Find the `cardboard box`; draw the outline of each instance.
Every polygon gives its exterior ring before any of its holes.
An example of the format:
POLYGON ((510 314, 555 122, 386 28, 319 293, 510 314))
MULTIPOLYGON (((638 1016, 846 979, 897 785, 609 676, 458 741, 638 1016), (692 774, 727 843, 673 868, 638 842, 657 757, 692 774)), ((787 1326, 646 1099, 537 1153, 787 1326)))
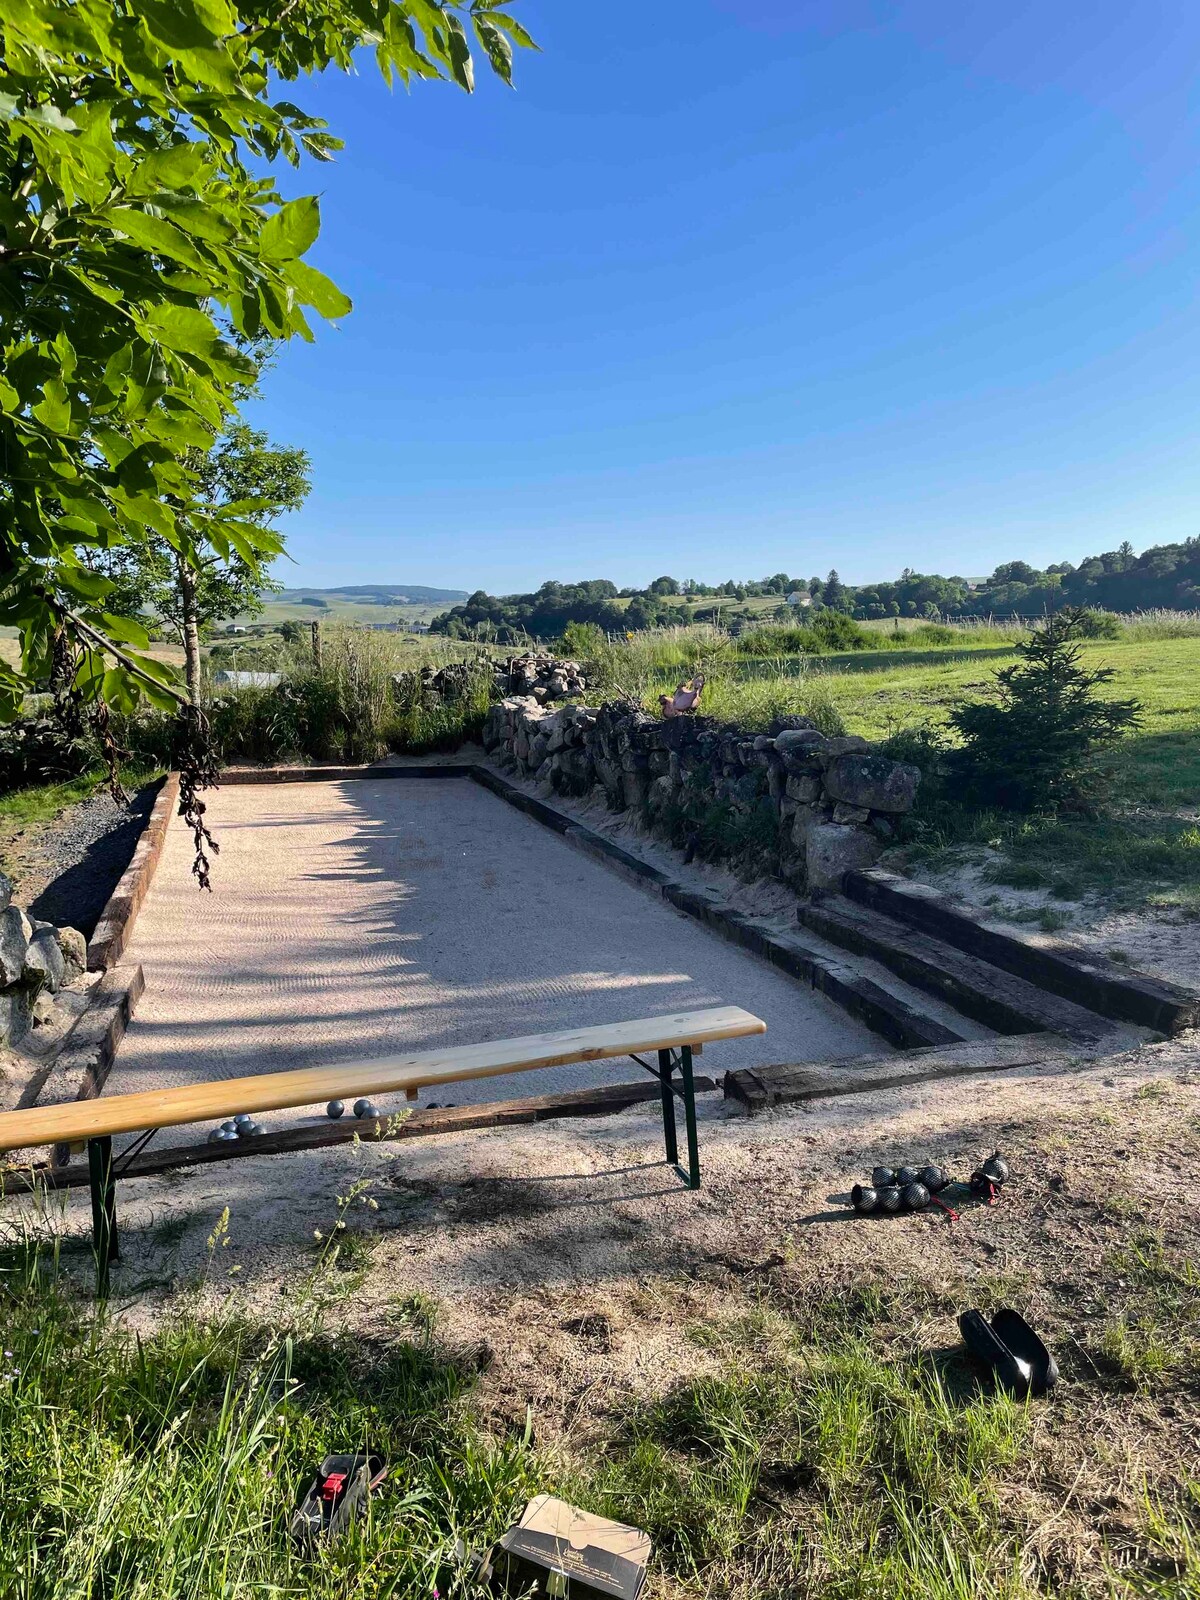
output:
POLYGON ((652 1543, 648 1535, 634 1528, 580 1510, 547 1494, 529 1501, 518 1524, 501 1537, 494 1560, 494 1586, 499 1595, 533 1594, 555 1600, 637 1600, 645 1582, 652 1543))

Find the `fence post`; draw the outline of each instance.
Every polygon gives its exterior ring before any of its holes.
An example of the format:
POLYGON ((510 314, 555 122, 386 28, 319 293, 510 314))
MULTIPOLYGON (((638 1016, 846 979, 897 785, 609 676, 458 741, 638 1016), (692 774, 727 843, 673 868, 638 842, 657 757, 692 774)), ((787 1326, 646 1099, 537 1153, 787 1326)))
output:
POLYGON ((314 664, 319 670, 322 665, 322 648, 320 626, 320 620, 313 620, 311 624, 312 648, 312 653, 314 664))

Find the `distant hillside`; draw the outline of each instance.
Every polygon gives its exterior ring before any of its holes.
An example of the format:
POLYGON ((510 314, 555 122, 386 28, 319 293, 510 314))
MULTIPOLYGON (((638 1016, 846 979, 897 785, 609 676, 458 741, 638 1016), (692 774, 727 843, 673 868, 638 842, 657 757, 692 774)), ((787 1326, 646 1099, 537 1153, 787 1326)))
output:
POLYGON ((468 598, 466 591, 417 585, 391 584, 366 584, 362 585, 348 585, 332 588, 290 588, 277 592, 273 598, 280 603, 302 603, 307 600, 327 601, 348 600, 361 604, 386 606, 403 605, 425 605, 434 603, 464 601, 468 598))

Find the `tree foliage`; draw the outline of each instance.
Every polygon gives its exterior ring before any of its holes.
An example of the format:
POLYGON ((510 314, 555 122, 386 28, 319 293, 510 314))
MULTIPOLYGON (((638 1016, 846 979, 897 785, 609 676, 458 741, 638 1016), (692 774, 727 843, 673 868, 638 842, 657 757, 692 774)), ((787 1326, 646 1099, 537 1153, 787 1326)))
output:
POLYGON ((16 668, 0 663, 0 718, 14 716, 26 688, 49 675, 67 637, 79 699, 132 711, 141 695, 169 707, 180 695, 170 670, 145 655, 146 632, 86 554, 159 540, 194 567, 206 548, 257 573, 273 545, 252 500, 206 498, 201 461, 225 428, 256 368, 245 350, 261 340, 312 339, 310 316, 337 318, 351 302, 305 258, 317 237, 321 217, 315 195, 284 199, 269 172, 272 162, 330 159, 339 141, 280 92, 291 80, 331 67, 350 70, 359 47, 371 46, 385 80, 441 79, 473 88, 473 46, 508 81, 514 47, 533 43, 497 0, 181 0, 6 0, 0 14, 0 622, 20 627, 23 652, 16 668))
POLYGON ((1085 669, 1079 659, 1084 613, 1069 607, 1033 629, 1029 638, 1015 647, 1021 660, 995 674, 996 700, 961 705, 949 717, 964 744, 956 758, 976 802, 1024 811, 1052 811, 1086 805, 1095 776, 1094 756, 1141 720, 1137 701, 1104 699, 1097 691, 1114 677, 1113 668, 1085 669))
MULTIPOLYGON (((259 560, 284 550, 275 524, 284 513, 301 508, 309 488, 310 463, 305 450, 274 444, 263 431, 235 421, 195 464, 197 499, 206 516, 215 514, 232 501, 245 506, 242 516, 256 527, 259 560)), ((105 600, 122 615, 136 615, 142 610, 181 641, 186 620, 177 553, 160 535, 152 534, 145 539, 101 551, 86 561, 115 585, 105 600)), ((213 549, 197 538, 193 540, 195 619, 201 628, 237 616, 260 612, 264 591, 280 587, 265 578, 258 564, 251 565, 240 552, 213 549)))

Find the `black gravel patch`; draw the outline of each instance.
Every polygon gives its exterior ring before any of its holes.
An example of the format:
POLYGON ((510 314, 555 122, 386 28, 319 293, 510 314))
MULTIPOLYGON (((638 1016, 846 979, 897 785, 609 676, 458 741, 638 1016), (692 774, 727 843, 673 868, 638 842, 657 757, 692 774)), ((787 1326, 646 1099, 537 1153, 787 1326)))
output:
POLYGON ((138 840, 149 816, 162 781, 158 780, 141 789, 122 807, 105 791, 73 807, 40 831, 36 846, 29 852, 23 880, 31 887, 37 885, 35 897, 27 901, 20 892, 16 897, 31 916, 62 926, 72 926, 90 938, 108 900, 131 859, 138 840))

